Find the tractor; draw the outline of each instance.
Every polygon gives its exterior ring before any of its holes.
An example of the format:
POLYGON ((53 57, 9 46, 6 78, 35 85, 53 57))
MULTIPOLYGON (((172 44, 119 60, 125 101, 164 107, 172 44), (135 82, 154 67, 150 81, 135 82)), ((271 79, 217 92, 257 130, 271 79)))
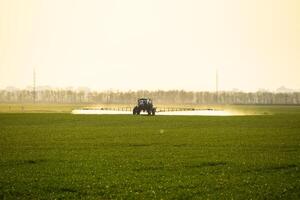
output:
POLYGON ((147 112, 149 116, 150 115, 155 115, 156 109, 153 105, 152 100, 148 98, 140 98, 139 100, 138 98, 137 106, 134 107, 133 111, 133 115, 140 115, 141 112, 147 112))

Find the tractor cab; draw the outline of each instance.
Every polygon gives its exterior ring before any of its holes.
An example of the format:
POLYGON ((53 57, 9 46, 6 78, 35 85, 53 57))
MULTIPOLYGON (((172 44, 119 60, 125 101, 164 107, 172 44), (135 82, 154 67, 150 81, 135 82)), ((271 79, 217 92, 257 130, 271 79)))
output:
POLYGON ((152 100, 151 99, 141 98, 143 99, 138 99, 138 105, 143 106, 152 104, 152 100))

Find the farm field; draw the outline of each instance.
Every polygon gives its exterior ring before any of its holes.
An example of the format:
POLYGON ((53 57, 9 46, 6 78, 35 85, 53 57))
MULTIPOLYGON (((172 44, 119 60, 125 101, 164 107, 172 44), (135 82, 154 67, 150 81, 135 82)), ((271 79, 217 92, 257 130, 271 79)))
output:
MULTIPOLYGON (((18 103, 12 104, 4 103, 0 103, 0 113, 71 113, 75 109, 82 109, 86 108, 91 109, 104 107, 103 108, 133 108, 136 104, 47 104, 37 103, 39 104, 26 103, 22 104, 18 103)), ((290 114, 295 114, 300 113, 300 106, 278 105, 202 105, 182 104, 184 105, 178 104, 154 104, 158 108, 185 108, 206 109, 210 108, 220 110, 224 110, 235 113, 240 113, 248 115, 257 114, 261 115, 262 114, 283 114, 281 113, 290 114)))
POLYGON ((60 110, 54 109, 53 113, 42 113, 40 109, 34 108, 25 113, 10 112, 2 109, 0 119, 0 199, 161 199, 300 199, 300 106, 233 106, 229 108, 250 113, 260 113, 263 115, 229 116, 222 117, 218 116, 157 116, 153 117, 125 115, 72 115, 66 112, 77 106, 63 107, 64 113, 54 113, 60 110))

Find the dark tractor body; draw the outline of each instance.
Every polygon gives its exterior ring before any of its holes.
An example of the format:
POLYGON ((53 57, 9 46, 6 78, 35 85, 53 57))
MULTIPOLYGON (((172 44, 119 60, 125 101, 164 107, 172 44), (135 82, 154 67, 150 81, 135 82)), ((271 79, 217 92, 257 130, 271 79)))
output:
POLYGON ((133 115, 140 115, 141 112, 147 112, 149 116, 150 115, 155 115, 156 109, 153 105, 152 100, 148 98, 140 98, 142 99, 138 99, 138 105, 134 107, 133 111, 133 115))

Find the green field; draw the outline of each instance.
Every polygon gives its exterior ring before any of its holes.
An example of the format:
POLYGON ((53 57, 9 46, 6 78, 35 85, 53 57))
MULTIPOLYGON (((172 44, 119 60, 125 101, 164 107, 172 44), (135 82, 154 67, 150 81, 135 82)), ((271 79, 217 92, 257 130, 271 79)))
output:
POLYGON ((195 116, 161 116, 149 117, 145 116, 97 115, 90 116, 82 115, 73 115, 66 113, 0 113, 0 199, 184 199, 300 199, 300 107, 286 106, 266 106, 262 107, 252 106, 250 107, 237 107, 237 109, 255 112, 268 113, 268 115, 213 117, 195 116))

